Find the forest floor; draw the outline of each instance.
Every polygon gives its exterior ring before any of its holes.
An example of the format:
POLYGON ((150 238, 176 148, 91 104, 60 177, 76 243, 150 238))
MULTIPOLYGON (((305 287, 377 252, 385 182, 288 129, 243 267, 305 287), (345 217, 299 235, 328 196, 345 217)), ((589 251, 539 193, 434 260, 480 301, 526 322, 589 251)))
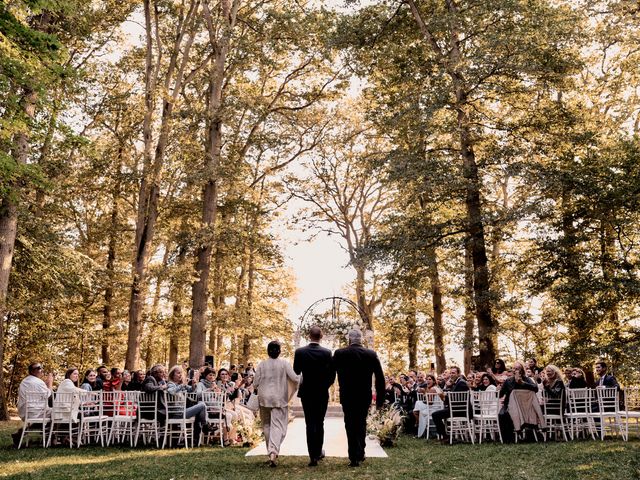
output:
POLYGON ((540 480, 544 479, 609 480, 640 478, 640 440, 637 436, 626 442, 616 440, 506 445, 487 443, 473 445, 463 444, 448 446, 402 435, 396 447, 385 449, 390 458, 369 458, 357 469, 347 467, 346 459, 326 458, 315 468, 309 468, 304 457, 282 457, 276 470, 265 465, 266 457, 245 457, 248 448, 203 447, 196 449, 171 449, 83 447, 79 450, 60 447, 46 449, 36 446, 15 450, 11 445, 10 433, 16 429, 20 422, 0 422, 0 478, 23 479, 168 479, 271 479, 278 477, 289 479, 419 479, 540 480))

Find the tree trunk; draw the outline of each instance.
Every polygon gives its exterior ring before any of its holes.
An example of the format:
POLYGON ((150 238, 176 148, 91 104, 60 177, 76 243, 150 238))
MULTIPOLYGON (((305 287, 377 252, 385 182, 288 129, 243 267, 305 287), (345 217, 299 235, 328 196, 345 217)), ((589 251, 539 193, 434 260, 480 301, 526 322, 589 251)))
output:
POLYGON ((443 315, 442 294, 442 289, 440 281, 437 254, 435 246, 430 246, 427 250, 427 260, 429 263, 427 270, 430 283, 433 312, 433 328, 434 350, 436 362, 436 369, 437 373, 442 373, 446 367, 443 315))
POLYGON ((356 283, 355 287, 356 293, 357 304, 363 316, 363 320, 366 328, 373 331, 373 314, 369 304, 366 299, 365 283, 365 267, 356 264, 355 268, 356 272, 356 283))
MULTIPOLYGON (((4 319, 7 314, 7 301, 9 282, 18 224, 18 208, 17 199, 19 195, 19 185, 13 185, 9 194, 2 198, 0 205, 0 420, 8 420, 7 402, 3 376, 4 354, 4 341, 5 337, 4 326, 4 319)), ((14 148, 12 155, 16 165, 27 165, 29 154, 30 128, 26 128, 16 134, 14 138, 14 148)), ((37 94, 31 88, 25 87, 22 99, 22 106, 24 118, 28 125, 34 117, 37 98, 37 94)))
POLYGON ((235 1, 232 8, 227 1, 222 3, 223 14, 220 18, 225 24, 219 37, 213 26, 213 19, 206 3, 203 7, 208 26, 211 44, 215 53, 209 77, 209 91, 207 108, 208 136, 205 151, 204 175, 206 180, 203 190, 202 230, 206 233, 204 243, 198 246, 196 268, 198 279, 192 286, 192 296, 193 300, 190 336, 190 365, 201 365, 204 360, 206 345, 206 316, 209 293, 208 288, 212 250, 213 248, 215 222, 217 211, 218 183, 218 173, 222 144, 222 132, 223 122, 221 109, 223 102, 223 90, 225 74, 225 68, 232 32, 235 26, 237 11, 240 1, 235 1))
POLYGON ((125 367, 131 371, 137 369, 143 323, 142 317, 145 300, 148 263, 152 253, 152 246, 157 218, 162 170, 171 127, 172 110, 182 86, 186 64, 193 41, 193 31, 183 46, 183 40, 187 32, 192 29, 197 18, 197 2, 191 2, 186 17, 180 17, 164 83, 164 93, 158 140, 155 146, 155 151, 152 157, 153 129, 153 114, 155 107, 155 97, 156 81, 159 65, 153 67, 153 43, 152 18, 150 0, 144 0, 146 39, 145 96, 145 114, 143 122, 144 152, 144 164, 138 199, 132 286, 129 307, 129 326, 125 367), (182 60, 178 61, 182 52, 182 60))
POLYGON ((102 340, 101 351, 102 363, 108 365, 111 363, 109 348, 110 332, 109 330, 112 324, 112 316, 114 292, 115 266, 117 250, 117 243, 119 239, 118 216, 118 208, 121 186, 121 170, 123 162, 124 150, 124 146, 120 143, 117 156, 118 160, 117 167, 115 171, 116 179, 112 194, 111 204, 111 211, 108 247, 106 268, 107 280, 104 296, 103 320, 102 325, 102 340))
POLYGON ((405 319, 406 329, 406 335, 409 363, 409 369, 417 370, 417 363, 418 342, 419 338, 417 324, 417 288, 411 288, 411 290, 405 299, 407 303, 406 308, 406 315, 405 319))
MULTIPOLYGON (((473 272, 473 259, 470 240, 468 234, 465 238, 464 261, 464 322, 463 357, 464 372, 470 372, 472 368, 472 361, 474 346, 475 308, 474 303, 473 272)), ((477 366, 483 370, 494 365, 481 365, 477 366)))

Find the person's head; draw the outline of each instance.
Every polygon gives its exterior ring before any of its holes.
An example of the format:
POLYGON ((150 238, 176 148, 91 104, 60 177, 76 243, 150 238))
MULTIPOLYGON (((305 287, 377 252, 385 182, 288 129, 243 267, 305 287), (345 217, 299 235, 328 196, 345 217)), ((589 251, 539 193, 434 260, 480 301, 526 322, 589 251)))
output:
POLYGON ((585 378, 585 374, 583 370, 580 368, 573 368, 571 374, 572 377, 575 378, 580 378, 584 379, 585 378))
POLYGON ((211 382, 215 381, 216 373, 215 369, 208 367, 207 367, 202 371, 201 375, 201 379, 205 379, 207 381, 211 382))
POLYGON ((362 343, 362 332, 359 330, 355 329, 351 329, 348 333, 348 341, 349 345, 361 345, 362 343))
POLYGON ((537 367, 537 361, 534 357, 530 357, 530 358, 526 360, 526 366, 533 370, 537 367))
POLYGON ((454 366, 449 369, 449 377, 451 380, 455 382, 460 377, 461 371, 459 367, 455 366, 454 366))
POLYGON ((415 370, 409 370, 408 374, 410 378, 414 380, 415 381, 417 377, 417 371, 415 370))
POLYGON ((88 369, 85 373, 83 383, 87 383, 91 385, 94 385, 97 377, 97 373, 96 371, 92 369, 88 369))
POLYGON ((504 373, 506 369, 506 365, 504 361, 501 359, 496 359, 494 363, 494 367, 492 369, 494 373, 504 373))
POLYGON ((248 362, 247 365, 247 370, 253 369, 253 364, 252 362, 248 362))
POLYGON ((417 375, 417 383, 421 384, 426 382, 426 377, 425 373, 421 372, 420 371, 417 375))
POLYGON ((70 379, 76 385, 79 379, 79 372, 77 368, 73 367, 69 368, 65 371, 65 379, 70 379))
POLYGON ((166 370, 163 364, 156 364, 150 369, 149 373, 152 377, 158 381, 164 380, 166 376, 166 370))
POLYGON ((484 373, 481 377, 480 383, 485 389, 491 385, 497 386, 496 385, 496 383, 495 378, 487 373, 484 373))
POLYGON ((109 373, 107 368, 106 365, 100 365, 96 370, 97 374, 104 380, 106 380, 106 375, 109 373))
POLYGON ((525 368, 524 363, 520 361, 516 361, 513 365, 512 369, 514 373, 519 372, 519 373, 522 378, 526 376, 525 368))
POLYGON ((527 366, 525 369, 526 376, 531 377, 535 376, 534 375, 534 373, 531 367, 527 366))
POLYGON ((278 358, 281 352, 281 346, 279 341, 275 340, 270 342, 269 343, 267 347, 267 353, 270 358, 274 359, 278 358))
POLYGON ((29 374, 36 377, 41 378, 44 374, 44 370, 42 365, 41 362, 34 362, 29 365, 28 370, 29 374))
POLYGON ((450 373, 450 369, 448 368, 446 368, 440 376, 441 376, 444 381, 446 381, 449 379, 450 373))
POLYGON ((224 382, 226 382, 230 381, 230 375, 229 370, 225 368, 221 368, 218 372, 216 380, 224 382))
POLYGON ((545 367, 544 371, 548 384, 553 385, 557 380, 562 381, 562 375, 560 370, 557 366, 550 364, 545 367))
POLYGON ((316 325, 314 325, 310 328, 309 333, 309 340, 312 342, 319 343, 323 336, 322 331, 320 327, 316 325))
POLYGON ((602 376, 606 374, 607 370, 607 365, 604 361, 600 360, 595 365, 595 371, 598 376, 602 376))
POLYGON ((144 380, 146 376, 145 372, 141 370, 138 370, 134 372, 132 377, 133 381, 140 383, 142 383, 144 380))
POLYGON ((427 386, 427 388, 433 388, 437 383, 436 377, 435 376, 431 374, 427 374, 425 379, 427 386))
POLYGON ((132 378, 132 377, 131 373, 127 370, 124 370, 122 373, 122 378, 123 382, 127 383, 131 382, 132 378))
POLYGON ((571 378, 575 369, 571 367, 564 369, 564 374, 566 378, 571 378))
POLYGON ((229 370, 229 372, 233 373, 233 372, 237 371, 237 366, 235 364, 231 364, 229 370))
POLYGON ((115 367, 111 369, 111 378, 115 380, 117 379, 121 379, 122 377, 122 370, 116 367, 115 367))
POLYGON ((178 384, 182 383, 184 378, 185 378, 183 367, 180 365, 175 365, 169 370, 168 377, 169 381, 171 381, 178 384))

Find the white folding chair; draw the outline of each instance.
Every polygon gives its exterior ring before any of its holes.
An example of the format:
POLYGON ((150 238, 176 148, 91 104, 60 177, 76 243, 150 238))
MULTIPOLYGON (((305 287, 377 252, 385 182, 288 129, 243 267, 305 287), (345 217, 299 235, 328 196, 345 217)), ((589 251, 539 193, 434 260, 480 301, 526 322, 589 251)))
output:
POLYGON ((547 440, 547 436, 555 433, 557 438, 558 431, 562 432, 564 441, 568 441, 564 419, 564 391, 561 392, 560 398, 553 398, 549 396, 546 390, 542 387, 542 406, 545 423, 543 430, 543 437, 546 442, 547 440))
POLYGON ((192 448, 193 446, 193 434, 194 418, 186 418, 186 395, 182 394, 171 394, 164 392, 167 411, 167 416, 165 426, 163 442, 162 448, 164 449, 168 438, 171 446, 171 440, 177 437, 178 442, 183 438, 185 448, 189 448, 189 437, 191 437, 192 448), (177 426, 177 431, 173 428, 177 426))
POLYGON ((592 439, 595 439, 594 433, 595 427, 592 411, 592 390, 587 388, 580 389, 566 389, 569 408, 569 412, 565 415, 569 423, 571 440, 574 440, 580 433, 584 434, 589 433, 592 439))
POLYGON ((217 431, 219 436, 220 444, 224 448, 224 432, 226 428, 225 395, 223 392, 214 392, 210 391, 202 393, 202 399, 206 406, 206 420, 209 427, 209 430, 207 434, 206 442, 209 442, 213 432, 217 431))
POLYGON ((53 407, 51 413, 51 427, 47 446, 51 445, 54 434, 61 434, 68 436, 70 448, 73 448, 74 436, 78 436, 79 430, 79 422, 77 417, 79 406, 79 395, 76 393, 55 393, 53 401, 53 407))
POLYGON ((625 422, 625 433, 628 440, 629 428, 633 420, 633 425, 638 436, 640 436, 640 386, 631 386, 624 389, 624 410, 621 414, 625 422))
POLYGON ((113 416, 111 419, 111 427, 108 444, 112 444, 114 440, 121 443, 128 437, 131 448, 134 446, 134 440, 133 427, 136 420, 138 400, 138 396, 140 392, 134 391, 116 392, 113 404, 113 416))
POLYGON ((39 392, 26 392, 26 409, 23 428, 18 446, 20 450, 24 437, 30 433, 37 433, 41 434, 43 447, 46 447, 47 441, 46 429, 50 421, 50 411, 48 404, 49 393, 39 392))
POLYGON ((469 406, 470 394, 469 390, 462 392, 447 392, 448 404, 450 415, 447 421, 450 443, 452 445, 454 436, 464 439, 469 438, 474 444, 473 421, 469 418, 470 410, 469 406))
POLYGON ((627 440, 626 430, 623 424, 621 412, 619 408, 619 395, 618 388, 608 388, 598 387, 595 389, 598 406, 598 412, 594 412, 594 417, 599 420, 597 427, 599 428, 601 440, 604 440, 607 429, 613 434, 622 436, 623 440, 627 440))
POLYGON ((473 419, 475 432, 479 435, 479 443, 481 443, 486 434, 489 434, 492 440, 495 440, 495 434, 497 433, 501 443, 503 442, 499 426, 498 414, 500 407, 499 391, 478 391, 472 393, 474 413, 473 419))
POLYGON ((109 420, 102 412, 102 396, 100 391, 93 391, 80 394, 80 405, 79 409, 80 417, 80 422, 78 440, 78 448, 84 443, 89 443, 93 440, 97 443, 99 439, 101 446, 104 446, 104 432, 103 423, 109 420))
POLYGON ((141 393, 138 397, 138 421, 135 436, 134 446, 137 446, 138 440, 141 434, 145 445, 146 445, 152 434, 155 438, 156 448, 159 448, 159 433, 160 423, 158 418, 156 398, 157 396, 155 392, 153 393, 141 393))

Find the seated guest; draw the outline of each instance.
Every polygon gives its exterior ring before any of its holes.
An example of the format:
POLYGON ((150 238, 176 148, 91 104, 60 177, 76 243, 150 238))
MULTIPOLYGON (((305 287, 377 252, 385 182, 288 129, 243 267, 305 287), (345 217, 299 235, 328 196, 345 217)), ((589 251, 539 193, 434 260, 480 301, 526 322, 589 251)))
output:
POLYGON ((496 391, 497 387, 495 378, 491 375, 487 373, 483 373, 480 379, 479 388, 478 386, 478 391, 496 391))
POLYGON ((105 365, 102 365, 96 368, 97 375, 96 384, 96 388, 93 389, 95 390, 103 390, 103 383, 108 380, 110 380, 110 375, 108 369, 105 365))
MULTIPOLYGON (((561 373, 558 367, 554 365, 548 365, 543 372, 544 373, 543 378, 544 391, 548 398, 559 399, 563 397, 563 393, 565 389, 565 385, 562 379, 561 373)), ((553 411, 548 409, 548 414, 558 415, 561 410, 553 411)))
MULTIPOLYGON (((166 377, 166 370, 163 364, 157 364, 151 368, 142 385, 141 391, 147 393, 156 393, 156 408, 158 421, 162 424, 164 424, 166 417, 166 405, 164 399, 164 392, 167 388, 166 377)), ((146 413, 147 417, 144 418, 153 418, 152 413, 146 413)))
MULTIPOLYGON (((48 398, 51 396, 53 381, 53 374, 49 372, 45 378, 43 368, 41 362, 34 362, 29 365, 28 369, 29 375, 23 379, 19 386, 17 406, 19 417, 24 421, 26 416, 27 402, 27 393, 41 393, 46 394, 48 398)), ((12 434, 13 443, 16 448, 18 446, 22 433, 22 427, 12 434)), ((44 411, 48 408, 46 404, 41 405, 44 411)), ((35 416, 39 416, 38 412, 34 412, 35 416)))
POLYGON ((127 391, 142 391, 142 386, 146 376, 142 370, 136 370, 131 376, 131 381, 128 385, 127 391))
POLYGON ((207 391, 221 392, 221 390, 216 383, 216 371, 212 368, 206 367, 201 374, 200 379, 196 386, 196 393, 201 393, 207 391))
POLYGON ((505 362, 501 359, 496 359, 494 365, 491 369, 491 372, 495 375, 501 375, 505 373, 506 371, 506 367, 505 362))
MULTIPOLYGON (((433 412, 432 417, 437 433, 441 438, 442 443, 449 443, 449 438, 446 434, 446 429, 445 425, 446 419, 450 417, 450 414, 448 406, 449 401, 447 396, 443 393, 440 398, 444 400, 443 408, 433 412)), ((470 390, 466 381, 461 376, 461 372, 459 367, 452 367, 449 369, 448 380, 443 391, 448 392, 461 392, 470 390)))
MULTIPOLYGON (((415 425, 419 427, 420 421, 420 416, 442 409, 444 405, 440 397, 433 397, 426 402, 416 401, 414 407, 413 412, 415 419, 415 425)), ((437 384, 435 376, 431 374, 425 376, 425 381, 418 389, 418 393, 431 394, 442 393, 437 384)), ((430 432, 426 432, 428 436, 430 432)), ((420 436, 420 431, 417 432, 420 436)))
POLYGON ((124 391, 126 391, 130 390, 129 386, 132 380, 132 376, 130 372, 127 370, 123 370, 122 375, 121 387, 120 389, 124 391))
MULTIPOLYGON (((196 386, 199 380, 199 371, 194 371, 194 377, 190 386, 187 382, 185 373, 180 365, 173 366, 168 374, 167 391, 168 395, 179 395, 189 393, 196 392, 196 386)), ((194 405, 186 407, 185 418, 195 418, 194 427, 194 438, 199 440, 201 431, 206 431, 206 406, 204 402, 200 401, 194 405)))
POLYGON ((570 377, 569 382, 567 388, 572 389, 579 389, 588 387, 585 377, 584 371, 579 368, 570 369, 570 377))
POLYGON ((543 369, 538 367, 537 364, 537 360, 533 357, 530 358, 525 361, 525 366, 531 370, 533 374, 533 375, 529 376, 532 378, 536 375, 540 373, 543 369))
POLYGON ((499 413, 499 426, 504 443, 514 442, 514 425, 508 410, 510 396, 513 391, 521 389, 537 392, 539 388, 532 379, 526 376, 524 364, 518 360, 513 367, 513 376, 509 377, 503 384, 500 390, 500 398, 504 397, 503 405, 499 413))
POLYGON ((619 385, 616 379, 613 375, 607 373, 607 363, 601 360, 595 364, 596 380, 596 387, 615 388, 620 389, 619 385))
MULTIPOLYGON (((86 392, 83 388, 76 387, 79 379, 79 373, 77 368, 68 368, 65 373, 65 379, 61 382, 56 391, 56 394, 75 394, 71 403, 64 410, 66 414, 70 414, 72 419, 77 419, 79 410, 80 400, 79 394, 86 392)), ((58 411, 62 411, 59 408, 58 411)))
POLYGON ((122 384, 122 370, 116 367, 111 369, 111 373, 104 376, 103 383, 103 391, 116 391, 121 390, 122 384))
POLYGON ((99 390, 98 386, 97 377, 97 373, 94 369, 90 369, 85 372, 83 381, 80 387, 81 388, 86 391, 92 391, 99 390))
POLYGON ((227 397, 227 401, 231 402, 237 398, 238 394, 238 389, 234 381, 231 380, 230 371, 222 367, 218 372, 216 383, 219 388, 226 393, 227 397))

